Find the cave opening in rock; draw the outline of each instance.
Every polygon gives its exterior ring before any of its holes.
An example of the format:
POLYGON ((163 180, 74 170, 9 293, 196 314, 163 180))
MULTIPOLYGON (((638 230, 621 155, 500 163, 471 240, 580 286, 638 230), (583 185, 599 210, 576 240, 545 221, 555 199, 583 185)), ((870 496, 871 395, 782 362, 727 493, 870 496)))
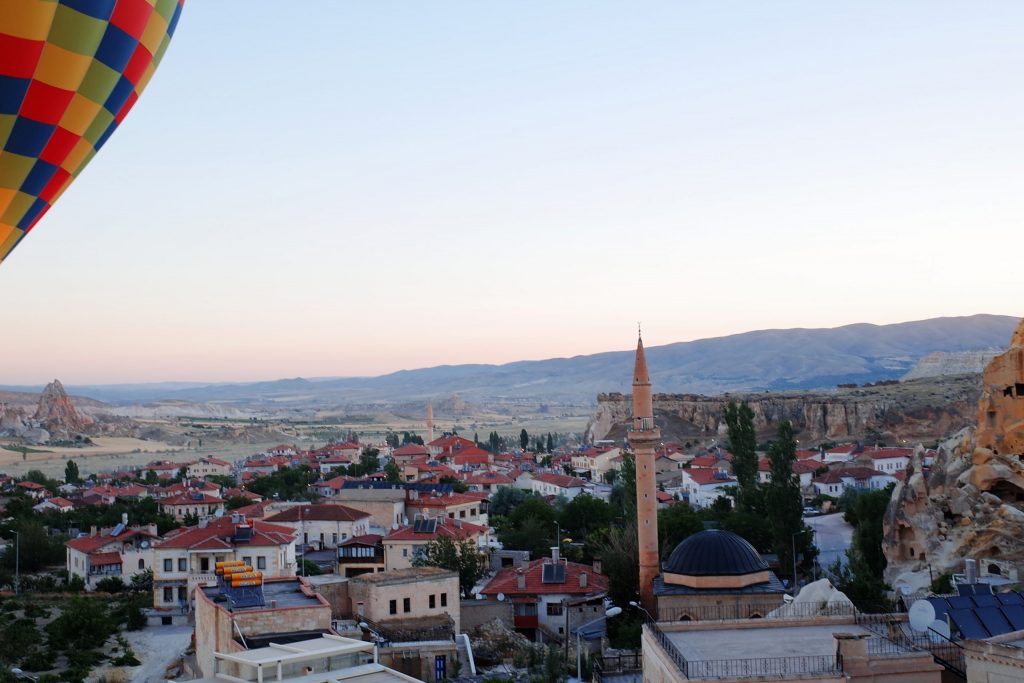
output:
POLYGON ((1000 576, 1001 574, 1001 570, 999 566, 993 563, 988 564, 987 572, 991 575, 995 575, 1000 576))
POLYGON ((1016 504, 1024 500, 1024 489, 1007 480, 1002 480, 995 483, 988 491, 998 497, 1004 503, 1016 504))

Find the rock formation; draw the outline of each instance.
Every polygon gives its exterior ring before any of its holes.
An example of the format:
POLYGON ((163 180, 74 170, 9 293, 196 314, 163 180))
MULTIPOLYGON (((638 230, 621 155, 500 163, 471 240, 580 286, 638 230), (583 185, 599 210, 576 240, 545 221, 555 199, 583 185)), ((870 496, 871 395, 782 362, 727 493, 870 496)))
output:
MULTIPOLYGON (((724 409, 730 401, 746 401, 753 411, 755 427, 762 436, 773 434, 781 421, 788 420, 809 440, 861 440, 880 435, 909 440, 935 440, 972 423, 980 391, 974 377, 923 380, 880 386, 837 390, 832 392, 739 394, 710 397, 696 395, 658 394, 654 396, 655 419, 667 440, 695 437, 712 437, 724 434, 724 409)), ((598 395, 598 410, 588 426, 588 439, 621 439, 631 418, 629 396, 613 393, 598 395)))
POLYGON ((57 379, 46 386, 40 396, 35 413, 32 419, 53 436, 60 439, 72 438, 77 434, 82 434, 93 424, 93 420, 77 412, 62 385, 57 379))
POLYGON ((978 375, 983 371, 992 358, 1001 353, 1001 349, 990 349, 986 350, 950 352, 939 351, 928 354, 919 359, 912 369, 900 379, 905 380, 956 375, 978 375))
POLYGON ((917 452, 909 465, 905 481, 898 484, 886 515, 883 548, 889 563, 885 578, 891 584, 906 583, 915 588, 926 585, 929 567, 932 573, 963 571, 964 558, 978 559, 980 572, 1016 577, 1019 569, 1024 569, 1024 427, 1024 321, 1012 337, 1009 350, 991 360, 984 373, 976 428, 966 428, 940 447, 926 474, 922 452, 917 452))

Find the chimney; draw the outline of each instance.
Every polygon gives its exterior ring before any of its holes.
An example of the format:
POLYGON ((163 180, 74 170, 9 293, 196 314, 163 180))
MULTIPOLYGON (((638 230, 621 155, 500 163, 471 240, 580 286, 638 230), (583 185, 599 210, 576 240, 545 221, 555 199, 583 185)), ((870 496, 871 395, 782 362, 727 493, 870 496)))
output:
POLYGON ((966 584, 977 584, 977 563, 975 559, 965 559, 965 566, 966 584))
POLYGON ((122 514, 121 522, 126 528, 128 524, 128 513, 126 512, 122 514))
POLYGON ((558 545, 551 548, 551 554, 552 562, 556 564, 560 561, 560 554, 558 545))
POLYGON ((600 557, 594 557, 592 565, 593 571, 597 574, 602 574, 602 562, 600 557))
POLYGON ((526 590, 526 578, 524 573, 522 569, 516 569, 516 582, 518 590, 526 590))
POLYGON ((586 572, 582 571, 579 575, 579 586, 582 590, 587 587, 588 580, 588 576, 586 572))
POLYGON ((90 527, 90 537, 96 537, 98 534, 98 530, 97 526, 94 525, 90 527))

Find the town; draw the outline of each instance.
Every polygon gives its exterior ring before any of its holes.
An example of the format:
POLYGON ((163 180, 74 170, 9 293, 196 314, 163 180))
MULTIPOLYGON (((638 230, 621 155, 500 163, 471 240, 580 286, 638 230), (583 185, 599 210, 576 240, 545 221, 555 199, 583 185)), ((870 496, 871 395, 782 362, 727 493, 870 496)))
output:
POLYGON ((624 442, 565 447, 549 436, 491 434, 486 442, 437 429, 428 403, 421 433, 389 433, 380 443, 361 443, 358 434, 308 450, 284 443, 233 462, 205 456, 188 463, 155 461, 141 467, 83 475, 72 458, 61 482, 34 471, 20 478, 2 476, 5 548, 0 583, 9 589, 0 603, 5 674, 50 681, 144 676, 183 680, 443 680, 539 679, 632 680, 736 679, 787 674, 816 679, 936 681, 946 675, 966 676, 974 649, 964 644, 982 633, 994 644, 1018 627, 1024 603, 1019 592, 992 593, 994 587, 1015 587, 1017 564, 964 561, 963 571, 931 570, 926 585, 886 586, 882 520, 895 489, 936 468, 946 449, 843 442, 799 449, 788 422, 780 422, 776 438, 759 445, 746 404, 729 404, 725 437, 702 446, 664 442, 654 422, 649 370, 641 341, 635 359, 632 423, 624 442), (135 651, 128 637, 142 631, 180 650, 135 651), (930 610, 926 634, 913 611, 930 610))

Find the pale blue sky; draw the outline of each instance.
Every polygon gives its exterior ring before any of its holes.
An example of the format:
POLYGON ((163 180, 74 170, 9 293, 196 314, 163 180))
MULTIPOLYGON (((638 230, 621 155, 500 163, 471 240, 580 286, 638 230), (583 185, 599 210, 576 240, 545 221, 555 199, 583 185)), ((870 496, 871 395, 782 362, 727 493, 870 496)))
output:
POLYGON ((638 319, 650 345, 769 327, 820 327, 863 321, 879 323, 980 312, 1021 314, 1018 250, 1022 210, 1024 5, 1017 2, 240 2, 189 0, 166 58, 133 113, 42 222, 0 268, 6 311, 0 330, 0 377, 5 382, 111 382, 174 379, 224 380, 376 373, 442 363, 499 362, 630 348, 638 319))

